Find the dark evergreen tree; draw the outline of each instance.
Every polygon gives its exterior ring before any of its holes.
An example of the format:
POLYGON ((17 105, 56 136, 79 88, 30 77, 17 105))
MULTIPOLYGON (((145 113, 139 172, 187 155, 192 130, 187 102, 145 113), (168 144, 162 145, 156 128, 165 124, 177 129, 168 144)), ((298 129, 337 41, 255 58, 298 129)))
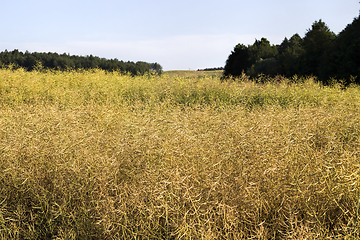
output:
POLYGON ((251 67, 247 72, 251 77, 255 77, 261 74, 272 76, 274 76, 277 74, 278 64, 277 60, 274 58, 268 58, 264 59, 260 58, 256 63, 251 66, 251 67))
POLYGON ((300 74, 305 75, 312 75, 319 76, 319 68, 324 56, 325 51, 330 48, 336 37, 336 36, 327 26, 321 19, 313 23, 312 28, 307 31, 303 40, 303 46, 304 52, 301 57, 300 62, 301 60, 301 70, 300 74))
POLYGON ((65 53, 60 55, 56 53, 29 53, 27 50, 24 54, 16 49, 11 52, 5 51, 0 53, 0 67, 5 67, 11 65, 16 68, 22 67, 23 68, 30 71, 36 69, 39 62, 46 69, 64 70, 75 69, 90 69, 99 68, 108 71, 118 71, 131 73, 132 75, 143 74, 150 71, 154 68, 158 71, 162 70, 161 64, 155 63, 148 63, 140 61, 136 63, 132 62, 124 62, 117 59, 112 59, 108 60, 104 58, 100 58, 96 56, 90 55, 85 57, 81 56, 71 56, 65 53))
POLYGON ((300 69, 299 68, 299 56, 301 56, 304 52, 304 51, 302 47, 302 40, 299 34, 294 34, 289 41, 286 37, 284 40, 278 47, 278 54, 277 58, 278 64, 278 74, 280 74, 289 77, 299 73, 300 69))
POLYGON ((276 46, 270 44, 270 42, 265 38, 261 38, 261 40, 255 40, 254 44, 250 46, 249 45, 250 62, 253 64, 262 59, 274 58, 277 54, 278 53, 277 48, 276 46))
POLYGON ((37 63, 36 61, 36 57, 31 54, 27 51, 26 51, 24 55, 25 57, 24 68, 30 70, 30 71, 33 70, 37 63))
POLYGON ((250 76, 254 77, 260 74, 272 75, 276 75, 277 71, 277 64, 276 57, 278 53, 277 46, 271 45, 269 41, 265 38, 260 39, 262 40, 255 40, 254 44, 251 46, 249 46, 249 59, 252 65, 250 66, 252 67, 247 70, 247 72, 250 76))
POLYGON ((226 64, 224 68, 224 77, 235 76, 233 77, 239 76, 244 72, 248 69, 247 68, 251 66, 249 50, 248 47, 242 44, 237 44, 234 49, 229 56, 226 62, 226 64))
POLYGON ((317 76, 326 84, 330 78, 345 79, 350 79, 352 76, 356 78, 356 82, 360 84, 360 16, 350 24, 337 36, 332 32, 322 20, 315 21, 307 32, 303 40, 298 34, 294 34, 290 39, 285 38, 281 44, 277 46, 271 45, 267 39, 256 40, 254 44, 247 47, 241 44, 237 45, 227 59, 224 71, 224 77, 231 76, 239 76, 244 70, 249 75, 254 77, 260 74, 272 75, 279 74, 289 77, 296 75, 312 75, 317 76))
POLYGON ((277 55, 277 46, 271 45, 269 41, 265 37, 260 40, 255 40, 254 44, 249 46, 248 47, 242 44, 236 45, 234 49, 227 59, 223 75, 225 78, 229 76, 240 76, 244 71, 251 76, 255 76, 262 73, 269 75, 275 75, 277 71, 277 61, 275 58, 277 55))
POLYGON ((334 78, 343 79, 349 81, 352 75, 353 77, 357 76, 356 82, 360 83, 360 20, 360 16, 355 18, 351 24, 347 25, 347 27, 339 34, 334 43, 333 46, 328 49, 325 54, 324 60, 321 65, 320 72, 320 79, 326 83, 330 78, 334 78))

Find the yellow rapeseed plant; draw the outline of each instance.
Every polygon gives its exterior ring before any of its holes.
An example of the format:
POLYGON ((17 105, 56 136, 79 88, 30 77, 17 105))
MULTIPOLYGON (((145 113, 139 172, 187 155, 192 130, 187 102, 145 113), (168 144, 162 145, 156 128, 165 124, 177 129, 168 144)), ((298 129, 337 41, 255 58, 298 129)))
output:
POLYGON ((222 82, 215 76, 187 77, 163 74, 159 75, 132 76, 98 70, 61 72, 41 70, 30 72, 0 68, 0 239, 318 239, 356 239, 360 237, 359 217, 360 197, 360 87, 323 86, 311 78, 271 79, 267 83, 245 80, 222 82))

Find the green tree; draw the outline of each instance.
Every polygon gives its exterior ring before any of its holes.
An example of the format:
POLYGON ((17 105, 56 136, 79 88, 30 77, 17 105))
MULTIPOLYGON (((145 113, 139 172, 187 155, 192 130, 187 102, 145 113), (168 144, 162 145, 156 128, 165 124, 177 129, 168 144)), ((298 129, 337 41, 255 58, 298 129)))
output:
POLYGON ((360 19, 360 14, 359 17, 355 18, 352 23, 347 26, 338 36, 335 41, 332 47, 327 50, 326 52, 324 60, 321 65, 320 72, 320 79, 325 82, 326 82, 331 78, 343 79, 350 80, 351 76, 355 76, 359 77, 356 79, 357 83, 360 83, 360 19))
POLYGON ((270 44, 270 42, 265 38, 261 38, 261 40, 255 40, 254 44, 249 47, 249 55, 250 53, 249 59, 252 64, 253 64, 260 60, 261 59, 274 58, 277 54, 278 53, 277 48, 276 46, 270 44))
POLYGON ((162 67, 159 63, 155 62, 156 63, 152 63, 151 66, 151 70, 157 72, 159 74, 161 74, 163 68, 162 67))
POLYGON ((224 69, 224 77, 233 76, 238 76, 245 72, 251 76, 255 76, 261 73, 271 75, 275 75, 277 70, 277 62, 275 58, 278 52, 276 46, 270 44, 270 43, 265 37, 260 40, 255 40, 254 44, 249 46, 248 47, 242 44, 236 45, 234 49, 229 56, 226 62, 224 69))
POLYGON ((312 75, 319 76, 319 68, 324 56, 325 51, 331 47, 334 40, 335 40, 336 36, 321 19, 319 21, 315 21, 312 25, 312 28, 308 30, 303 40, 303 46, 304 52, 301 57, 301 74, 308 75, 312 75))
POLYGON ((231 53, 226 61, 226 63, 224 69, 224 74, 223 72, 224 77, 235 76, 233 77, 239 76, 244 72, 248 69, 247 68, 251 66, 251 61, 250 63, 249 56, 250 58, 248 47, 242 44, 237 44, 234 48, 234 49, 231 53))
POLYGON ((299 73, 300 69, 299 68, 299 58, 304 52, 302 45, 302 38, 298 35, 300 34, 294 34, 289 41, 286 37, 283 41, 278 47, 278 54, 277 58, 278 62, 278 73, 286 76, 289 77, 299 73))
POLYGON ((249 60, 251 64, 251 68, 247 72, 250 76, 254 77, 260 74, 272 75, 276 75, 277 71, 277 64, 276 57, 278 53, 277 46, 271 45, 269 41, 265 38, 261 38, 261 40, 255 40, 254 44, 249 47, 249 60))
POLYGON ((24 55, 25 56, 24 67, 26 69, 29 71, 33 70, 35 68, 36 64, 36 60, 35 55, 34 57, 31 53, 30 54, 27 50, 24 55))
POLYGON ((100 58, 96 56, 90 55, 85 57, 81 56, 71 56, 65 53, 60 55, 56 53, 36 53, 38 52, 30 53, 27 50, 24 54, 16 49, 11 52, 5 51, 0 53, 0 67, 5 67, 11 64, 16 68, 22 67, 30 71, 36 69, 36 64, 40 62, 45 69, 67 70, 70 69, 88 69, 99 68, 108 71, 114 71, 129 72, 134 75, 147 73, 152 69, 159 72, 163 69, 159 63, 149 63, 140 61, 136 63, 120 61, 117 59, 112 59, 108 60, 104 58, 100 58))

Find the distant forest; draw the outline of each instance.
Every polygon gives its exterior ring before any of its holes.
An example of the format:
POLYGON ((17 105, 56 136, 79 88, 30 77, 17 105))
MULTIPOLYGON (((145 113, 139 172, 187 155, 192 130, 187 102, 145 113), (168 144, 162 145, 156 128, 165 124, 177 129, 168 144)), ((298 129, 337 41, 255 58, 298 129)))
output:
POLYGON ((224 70, 224 67, 216 67, 212 68, 199 69, 196 71, 213 71, 224 70))
POLYGON ((227 60, 224 69, 224 78, 241 76, 244 73, 252 77, 255 77, 262 74, 271 76, 280 75, 290 77, 296 75, 300 76, 311 75, 315 76, 325 84, 330 84, 335 79, 344 81, 345 84, 354 83, 360 84, 360 21, 358 17, 341 32, 337 35, 331 31, 325 23, 321 20, 314 22, 302 39, 299 34, 295 34, 289 39, 285 38, 280 45, 271 45, 267 39, 255 40, 254 44, 246 46, 242 44, 236 45, 227 60))
POLYGON ((97 68, 109 71, 118 71, 126 73, 130 73, 133 75, 143 74, 151 71, 155 71, 161 73, 163 67, 157 63, 150 63, 139 61, 135 63, 130 61, 126 62, 115 59, 107 59, 94 56, 79 56, 66 54, 50 53, 29 53, 27 50, 24 54, 16 49, 12 51, 6 50, 0 53, 0 67, 9 67, 10 65, 14 68, 23 68, 26 70, 31 71, 40 67, 46 69, 62 70, 81 69, 92 69, 97 68))

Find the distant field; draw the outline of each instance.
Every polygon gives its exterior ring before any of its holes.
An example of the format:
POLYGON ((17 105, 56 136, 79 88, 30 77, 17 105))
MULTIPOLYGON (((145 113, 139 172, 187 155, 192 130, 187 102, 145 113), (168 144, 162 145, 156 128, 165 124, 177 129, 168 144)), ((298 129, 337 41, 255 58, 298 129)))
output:
POLYGON ((168 75, 170 77, 174 76, 187 77, 199 77, 208 76, 219 77, 221 76, 223 72, 222 70, 206 71, 202 71, 184 70, 176 70, 172 71, 164 71, 164 73, 168 75))
POLYGON ((311 78, 267 79, 268 83, 256 83, 245 79, 222 82, 210 72, 183 71, 167 72, 161 75, 130 76, 96 70, 77 72, 0 70, 0 239, 360 239, 360 201, 360 89, 357 85, 346 88, 340 85, 322 86, 311 78))

